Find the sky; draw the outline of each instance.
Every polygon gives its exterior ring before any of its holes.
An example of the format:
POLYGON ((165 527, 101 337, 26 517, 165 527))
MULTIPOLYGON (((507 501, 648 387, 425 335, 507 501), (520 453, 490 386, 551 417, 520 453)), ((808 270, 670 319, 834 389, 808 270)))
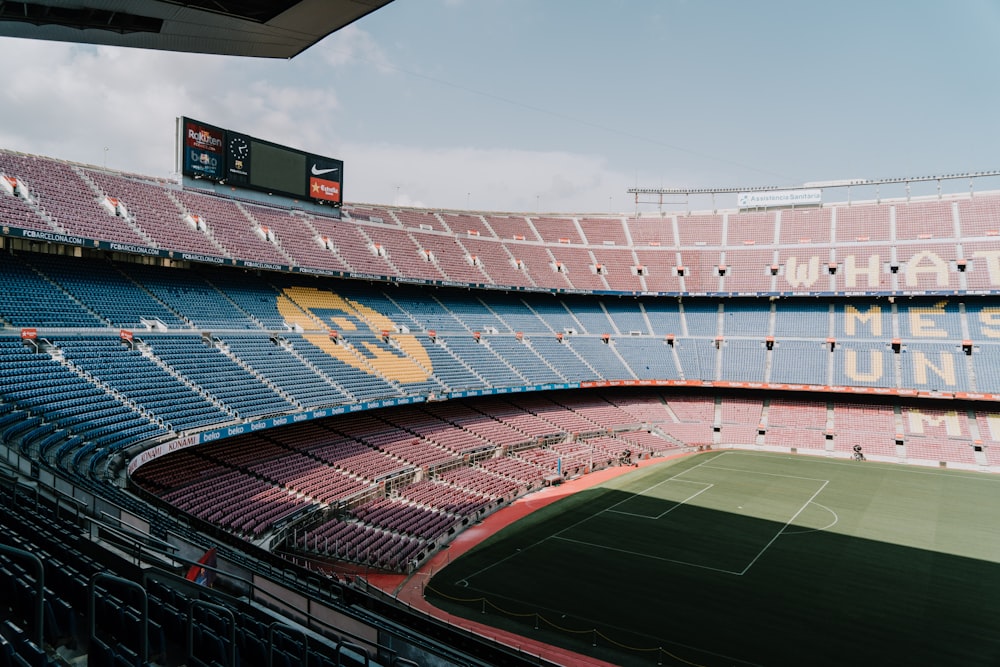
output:
POLYGON ((712 0, 397 0, 288 60, 251 59, 0 38, 0 59, 8 65, 0 90, 0 147, 158 177, 175 178, 175 117, 184 116, 345 161, 344 192, 346 202, 491 211, 630 212, 651 206, 627 193, 628 188, 732 188, 799 185, 822 180, 894 178, 1000 169, 1000 3, 995 0, 843 0, 839 2, 712 0))

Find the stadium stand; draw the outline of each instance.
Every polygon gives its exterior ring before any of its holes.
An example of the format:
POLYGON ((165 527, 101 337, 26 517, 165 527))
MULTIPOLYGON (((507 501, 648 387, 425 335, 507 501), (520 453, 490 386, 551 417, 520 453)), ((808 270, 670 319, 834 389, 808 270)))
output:
POLYGON ((626 228, 634 246, 654 246, 673 247, 677 245, 674 236, 675 218, 660 216, 656 218, 631 218, 626 221, 626 228))
POLYGON ((159 326, 170 328, 187 328, 187 323, 142 287, 124 275, 117 267, 105 262, 54 255, 39 254, 29 258, 30 265, 37 273, 59 287, 89 311, 98 315, 107 325, 126 328, 145 328, 159 326))
MULTIPOLYGON (((4 503, 14 506, 0 526, 11 541, 47 552, 55 563, 86 563, 94 547, 79 528, 111 512, 126 524, 89 529, 123 550, 156 548, 175 576, 218 542, 238 594, 241 578, 291 577, 303 599, 313 595, 299 578, 353 576, 369 569, 410 574, 469 525, 539 487, 619 463, 625 449, 642 459, 719 447, 741 447, 849 458, 859 445, 870 460, 983 471, 1000 468, 1000 428, 990 404, 1000 392, 1000 321, 989 293, 998 288, 995 239, 1000 199, 995 196, 824 205, 811 209, 620 216, 505 215, 348 205, 341 218, 312 209, 247 201, 126 174, 0 150, 0 168, 11 187, 0 192, 4 229, 0 281, 0 443, 21 482, 0 484, 4 503), (90 500, 86 512, 53 491, 29 504, 25 499, 43 483, 90 500), (35 546, 19 526, 51 521, 35 546), (73 508, 73 529, 59 512, 60 501, 73 508), (165 548, 167 538, 185 543, 182 555, 165 548)), ((193 611, 189 585, 148 581, 145 590, 159 608, 145 614, 134 599, 98 586, 97 614, 112 619, 95 639, 81 636, 84 573, 47 574, 57 585, 44 608, 45 628, 36 628, 22 599, 33 577, 21 562, 0 556, 0 578, 11 624, 0 629, 5 664, 48 664, 29 633, 42 629, 47 649, 83 642, 96 664, 144 664, 150 653, 182 663, 188 634, 203 642, 209 662, 250 655, 326 661, 344 636, 323 649, 278 639, 267 648, 257 614, 213 596, 230 613, 193 611), (149 653, 134 628, 149 616, 149 653)), ((368 649, 388 655, 376 640, 351 638, 368 649)), ((115 569, 135 579, 138 568, 115 562, 115 569)))
POLYGON ((651 334, 650 328, 643 302, 632 299, 617 298, 601 300, 602 307, 607 314, 611 325, 615 331, 623 335, 641 336, 651 334))
POLYGON ((527 378, 531 378, 541 384, 565 382, 566 377, 560 373, 551 361, 540 355, 528 341, 511 336, 489 336, 488 341, 491 349, 510 364, 521 375, 527 378))
POLYGON ((669 302, 647 301, 643 303, 643 308, 650 323, 653 335, 658 337, 675 336, 682 336, 684 328, 683 321, 681 317, 678 302, 669 302))
POLYGON ((495 237, 494 233, 487 225, 482 215, 469 213, 463 213, 450 211, 437 214, 444 223, 446 228, 453 233, 460 235, 464 232, 471 238, 480 236, 487 237, 495 237))
POLYGON ((816 341, 782 340, 774 344, 771 359, 770 372, 768 378, 768 382, 806 385, 815 383, 828 384, 830 355, 829 346, 816 341))
POLYGON ((168 248, 179 251, 222 257, 227 256, 225 249, 213 239, 208 231, 207 222, 195 219, 185 220, 186 211, 171 191, 155 183, 97 170, 84 170, 84 174, 98 187, 104 196, 124 203, 127 211, 133 216, 135 224, 154 247, 168 248))
POLYGON ((593 291, 607 290, 609 288, 601 273, 597 269, 598 262, 589 249, 566 246, 554 245, 549 247, 554 261, 554 268, 556 272, 563 273, 574 289, 593 291))
POLYGON ((721 247, 723 240, 724 216, 715 214, 709 215, 695 215, 676 216, 676 222, 678 233, 678 245, 682 247, 721 247))
POLYGON ((827 208, 815 209, 801 209, 781 210, 779 220, 779 230, 777 242, 782 245, 799 244, 829 244, 832 240, 831 226, 832 216, 832 209, 827 208))
POLYGON ((551 244, 582 244, 583 240, 575 221, 570 218, 559 218, 551 217, 529 216, 528 223, 533 226, 541 240, 551 244))
POLYGON ((522 216, 509 216, 485 215, 484 218, 486 222, 498 238, 506 240, 520 240, 537 241, 541 240, 535 231, 534 227, 529 224, 527 218, 522 216))
POLYGON ((646 341, 636 337, 626 336, 615 339, 614 343, 616 352, 636 375, 640 379, 652 380, 663 379, 679 379, 680 375, 677 368, 676 359, 671 348, 661 341, 658 346, 652 346, 646 341))
POLYGON ((607 245, 626 246, 630 245, 628 234, 622 218, 615 217, 611 218, 578 218, 579 227, 585 237, 583 241, 588 245, 593 246, 607 245))
POLYGON ((475 262, 488 278, 488 282, 495 285, 518 287, 530 287, 534 286, 525 269, 516 265, 519 256, 512 253, 507 246, 497 241, 470 236, 461 239, 460 243, 467 250, 469 261, 475 262))
POLYGON ((543 288, 565 290, 574 288, 569 276, 569 267, 562 267, 547 246, 524 243, 508 243, 507 247, 509 252, 513 253, 516 261, 521 263, 533 285, 543 288))
POLYGON ((454 317, 460 323, 469 330, 484 332, 492 328, 501 333, 508 333, 512 331, 508 325, 501 319, 494 309, 492 304, 488 306, 479 297, 470 295, 452 294, 444 306, 454 317))
POLYGON ((571 323, 567 322, 567 329, 576 329, 578 333, 588 333, 596 335, 614 333, 618 333, 617 328, 610 318, 602 302, 595 300, 568 296, 563 298, 562 302, 575 318, 575 322, 571 323))
POLYGON ((794 338, 806 338, 824 340, 830 335, 830 318, 829 311, 830 305, 822 302, 818 303, 781 300, 775 301, 774 334, 776 339, 784 340, 794 338))
POLYGON ((31 207, 41 218, 49 223, 49 228, 67 234, 143 246, 149 245, 149 241, 138 230, 125 211, 117 208, 117 201, 111 210, 102 206, 102 198, 94 186, 86 180, 78 168, 65 162, 2 151, 0 155, 0 170, 7 176, 24 180, 30 190, 31 207))
POLYGON ((8 254, 0 265, 0 277, 3 281, 4 290, 0 291, 0 315, 10 326, 23 327, 85 328, 100 327, 104 324, 99 316, 54 283, 39 273, 17 255, 8 254))

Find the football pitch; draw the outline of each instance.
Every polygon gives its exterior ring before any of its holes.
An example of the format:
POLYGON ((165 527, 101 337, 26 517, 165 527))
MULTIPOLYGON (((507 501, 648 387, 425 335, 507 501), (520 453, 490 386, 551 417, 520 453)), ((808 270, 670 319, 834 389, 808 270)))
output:
POLYGON ((544 507, 487 540, 434 575, 424 592, 430 602, 453 613, 622 665, 1000 665, 1000 476, 938 469, 757 452, 725 451, 706 453, 642 468, 544 507))

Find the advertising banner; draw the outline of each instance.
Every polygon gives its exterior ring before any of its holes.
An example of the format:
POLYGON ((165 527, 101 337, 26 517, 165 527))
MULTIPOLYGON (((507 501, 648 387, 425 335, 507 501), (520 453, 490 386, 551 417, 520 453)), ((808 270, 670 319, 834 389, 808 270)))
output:
POLYGON ((343 161, 311 155, 309 162, 309 196, 313 199, 338 203, 342 201, 341 185, 343 161))
POLYGON ((225 130, 188 119, 184 119, 183 128, 183 169, 184 173, 193 177, 200 177, 213 180, 217 180, 223 177, 225 161, 225 130))

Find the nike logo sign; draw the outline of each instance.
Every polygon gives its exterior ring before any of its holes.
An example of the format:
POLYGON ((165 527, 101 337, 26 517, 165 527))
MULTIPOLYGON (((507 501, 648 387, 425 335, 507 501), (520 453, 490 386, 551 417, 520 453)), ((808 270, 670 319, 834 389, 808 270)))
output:
POLYGON ((339 171, 339 168, 318 169, 316 165, 313 165, 311 168, 312 175, 319 176, 327 174, 333 172, 339 171))

